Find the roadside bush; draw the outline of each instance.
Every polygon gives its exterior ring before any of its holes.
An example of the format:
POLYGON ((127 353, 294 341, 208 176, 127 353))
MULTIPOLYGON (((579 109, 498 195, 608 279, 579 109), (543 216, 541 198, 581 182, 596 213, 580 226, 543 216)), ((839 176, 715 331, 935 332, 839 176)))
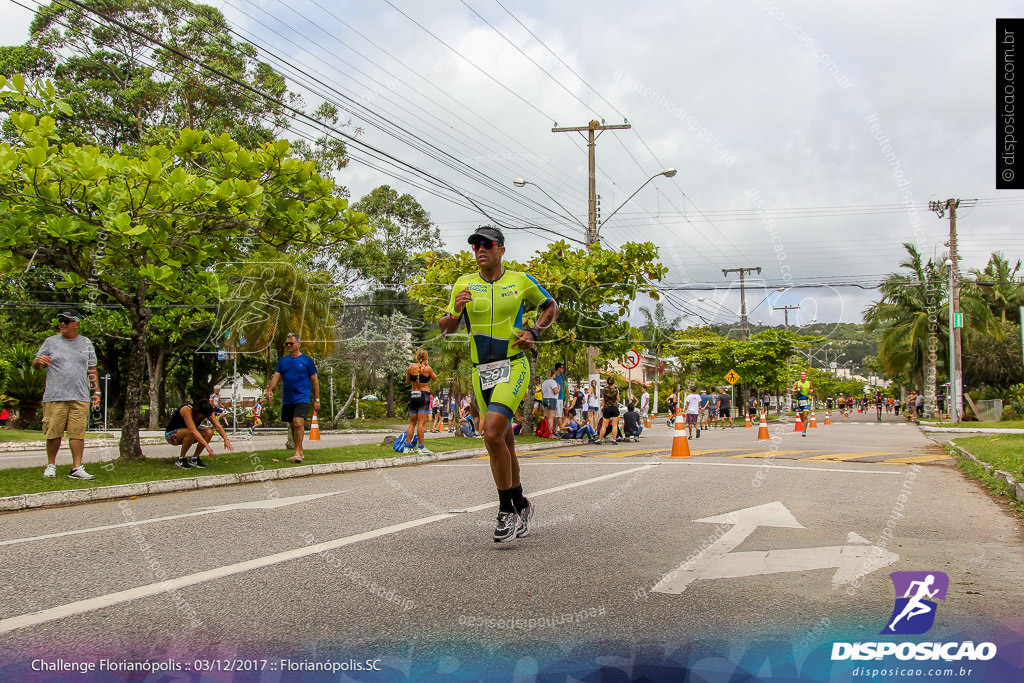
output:
POLYGON ((1001 421, 1007 421, 1016 420, 1020 419, 1021 415, 1019 411, 1012 406, 1008 406, 1003 409, 1001 417, 1001 421))

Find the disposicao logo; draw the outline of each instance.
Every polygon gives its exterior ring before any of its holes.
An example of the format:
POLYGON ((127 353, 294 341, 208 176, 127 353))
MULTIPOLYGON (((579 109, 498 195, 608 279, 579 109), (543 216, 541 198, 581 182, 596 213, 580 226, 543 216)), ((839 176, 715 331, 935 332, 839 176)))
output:
MULTIPOLYGON (((923 634, 930 630, 934 624, 937 608, 936 600, 946 600, 949 586, 949 575, 939 571, 899 571, 890 574, 895 590, 895 601, 892 613, 880 635, 910 635, 923 634)), ((994 658, 997 652, 996 645, 990 642, 975 643, 971 641, 958 642, 879 642, 833 643, 831 660, 880 660, 888 656, 894 656, 900 660, 986 661, 994 658)))
POLYGON ((944 572, 934 571, 925 572, 899 571, 889 574, 895 589, 896 600, 892 614, 887 625, 879 634, 923 634, 932 628, 938 604, 933 599, 946 600, 950 579, 944 572))

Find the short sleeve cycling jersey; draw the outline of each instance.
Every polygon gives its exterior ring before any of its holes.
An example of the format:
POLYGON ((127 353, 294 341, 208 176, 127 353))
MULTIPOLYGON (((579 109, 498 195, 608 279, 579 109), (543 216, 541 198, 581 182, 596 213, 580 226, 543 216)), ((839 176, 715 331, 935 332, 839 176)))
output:
POLYGON ((552 299, 548 291, 529 274, 506 270, 495 282, 486 282, 478 272, 461 276, 454 285, 446 312, 455 317, 455 298, 459 292, 468 287, 474 297, 467 304, 459 319, 465 321, 472 340, 471 349, 471 359, 474 364, 487 363, 516 357, 522 354, 522 350, 510 348, 522 326, 526 303, 536 306, 543 306, 552 299))

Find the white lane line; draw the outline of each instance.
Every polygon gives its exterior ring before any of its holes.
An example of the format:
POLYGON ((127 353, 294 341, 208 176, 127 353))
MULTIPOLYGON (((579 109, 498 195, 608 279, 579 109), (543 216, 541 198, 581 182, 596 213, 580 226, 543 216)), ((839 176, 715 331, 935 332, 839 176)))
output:
MULTIPOLYGON (((803 466, 793 466, 758 463, 730 463, 710 462, 694 460, 670 460, 648 461, 627 460, 617 461, 612 459, 597 461, 589 461, 583 460, 568 462, 546 461, 525 463, 521 463, 521 467, 546 466, 576 467, 581 466, 591 467, 608 466, 621 466, 641 464, 652 466, 704 466, 779 469, 803 471, 820 473, 825 472, 864 474, 885 474, 896 475, 901 473, 896 471, 803 466)), ((489 467, 488 463, 472 464, 446 463, 434 463, 426 466, 437 467, 489 467)))
MULTIPOLYGON (((0 620, 0 634, 102 609, 134 600, 258 569, 324 552, 458 516, 446 513, 413 520, 362 533, 270 555, 160 582, 0 620)), ((531 496, 538 496, 595 483, 634 472, 649 469, 650 464, 600 476, 531 493, 531 496)), ((498 506, 495 502, 464 508, 471 513, 498 506)))
POLYGON ((343 493, 343 490, 324 493, 296 496, 284 498, 264 499, 239 503, 228 504, 207 508, 194 512, 156 518, 128 521, 116 524, 67 531, 38 536, 6 540, 0 541, 0 546, 12 545, 22 543, 55 538, 152 523, 240 510, 267 509, 274 509, 343 493))

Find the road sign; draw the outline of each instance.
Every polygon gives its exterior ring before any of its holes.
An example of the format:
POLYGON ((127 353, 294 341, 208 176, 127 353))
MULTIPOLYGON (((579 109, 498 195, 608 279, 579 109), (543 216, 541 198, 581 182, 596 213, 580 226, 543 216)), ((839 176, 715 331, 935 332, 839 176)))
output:
POLYGON ((953 324, 954 328, 963 328, 963 313, 954 313, 953 324))
POLYGON ((217 354, 217 358, 220 362, 227 359, 227 354, 226 350, 222 349, 218 349, 217 354))
POLYGON ((889 565, 900 559, 898 555, 872 545, 868 540, 853 532, 847 534, 845 545, 760 551, 731 552, 760 526, 805 529, 783 504, 778 501, 696 520, 700 522, 732 526, 702 553, 690 558, 680 566, 667 574, 651 591, 660 593, 681 594, 693 581, 751 576, 817 569, 836 569, 831 581, 833 588, 853 581, 866 574, 889 565))
POLYGON ((640 364, 641 358, 639 353, 635 350, 631 350, 627 353, 622 365, 628 369, 634 369, 640 364))
POLYGON ((725 376, 726 381, 731 385, 735 385, 740 379, 740 377, 734 370, 730 370, 725 376))

